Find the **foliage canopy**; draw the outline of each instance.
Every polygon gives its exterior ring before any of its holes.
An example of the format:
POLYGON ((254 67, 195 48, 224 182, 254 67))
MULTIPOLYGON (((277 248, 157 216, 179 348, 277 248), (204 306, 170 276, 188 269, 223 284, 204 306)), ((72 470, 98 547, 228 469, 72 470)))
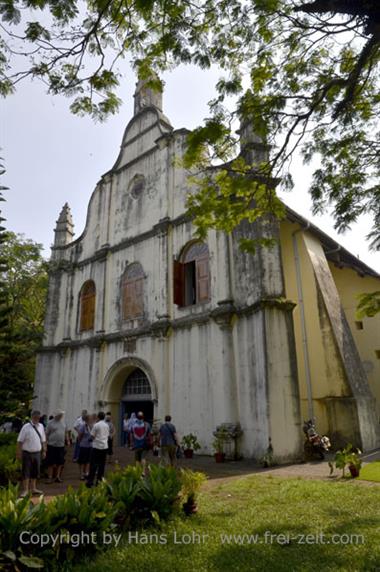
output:
MULTIPOLYGON (((205 157, 202 150, 206 143, 212 157, 223 161, 236 156, 235 113, 231 113, 224 104, 227 96, 238 96, 240 118, 251 123, 256 134, 272 147, 270 158, 255 165, 230 162, 228 172, 254 171, 268 180, 282 175, 284 185, 291 186, 288 166, 295 149, 300 148, 306 162, 319 155, 321 163, 315 168, 311 189, 315 213, 321 211, 329 204, 333 205, 336 228, 343 231, 363 213, 371 213, 374 224, 369 236, 373 248, 379 248, 380 211, 379 160, 380 133, 377 121, 379 110, 380 7, 377 0, 358 2, 351 0, 195 0, 69 0, 3 0, 0 4, 1 25, 0 90, 3 95, 10 93, 21 79, 30 76, 42 79, 52 94, 63 93, 73 98, 71 111, 101 119, 116 111, 120 103, 116 93, 119 78, 117 61, 128 54, 142 79, 151 77, 152 69, 162 71, 182 63, 193 63, 205 69, 216 63, 226 74, 217 83, 217 97, 211 103, 211 117, 191 136, 187 166, 200 165, 205 157), (24 70, 21 55, 29 57, 29 63, 24 70)), ((263 194, 262 185, 252 184, 232 210, 229 203, 235 186, 229 183, 219 199, 228 208, 229 222, 219 220, 223 208, 214 201, 213 184, 210 178, 190 204, 202 231, 211 226, 228 227, 239 222, 244 214, 252 210, 252 198, 263 194)), ((261 206, 281 210, 271 191, 261 206)), ((257 217, 262 215, 259 203, 257 217)))
MULTIPOLYGON (((265 218, 268 212, 277 217, 284 216, 284 209, 275 192, 278 181, 286 188, 293 187, 289 167, 295 151, 299 150, 308 164, 312 161, 313 176, 310 189, 315 214, 332 206, 336 229, 343 232, 364 213, 370 214, 373 225, 368 234, 372 249, 380 249, 380 139, 379 118, 380 3, 375 0, 161 0, 3 0, 0 5, 2 35, 0 61, 0 90, 3 95, 10 94, 20 80, 28 76, 42 79, 52 94, 64 94, 72 98, 71 111, 101 119, 116 112, 120 103, 116 93, 120 77, 117 68, 119 59, 128 56, 142 79, 152 78, 152 71, 161 72, 181 64, 194 64, 204 69, 217 64, 224 74, 216 84, 216 97, 210 104, 210 117, 190 135, 185 167, 202 173, 188 206, 202 237, 210 227, 230 232, 243 218, 253 221, 265 218), (254 145, 239 154, 236 121, 253 128, 254 145), (265 142, 267 153, 254 153, 257 141, 265 142), (232 96, 237 100, 236 111, 231 111, 225 102, 232 96), (24 70, 21 56, 28 56, 29 63, 24 70)), ((151 82, 159 89, 159 79, 151 82)), ((263 238, 271 245, 271 236, 263 238)))
MULTIPOLYGON (((29 413, 30 402, 33 396, 33 388, 35 364, 35 352, 41 343, 43 332, 43 325, 48 281, 47 277, 46 264, 41 255, 42 246, 6 230, 2 226, 0 233, 1 258, 0 263, 0 400, 2 404, 2 410, 0 422, 17 416, 22 417, 29 413)), ((7 190, 2 186, 0 191, 7 190)))

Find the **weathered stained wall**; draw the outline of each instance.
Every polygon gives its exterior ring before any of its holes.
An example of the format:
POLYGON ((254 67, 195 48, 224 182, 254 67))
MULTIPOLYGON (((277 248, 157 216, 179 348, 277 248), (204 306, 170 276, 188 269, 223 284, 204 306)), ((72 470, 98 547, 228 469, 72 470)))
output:
MULTIPOLYGON (((150 379, 154 378, 155 392, 158 397, 155 407, 155 417, 161 420, 168 411, 172 413, 180 434, 195 432, 202 446, 202 452, 212 454, 212 433, 219 423, 240 421, 245 433, 241 450, 245 456, 261 457, 265 452, 271 435, 279 460, 298 456, 294 450, 294 440, 288 440, 289 433, 298 441, 299 435, 292 435, 292 427, 281 413, 288 403, 285 386, 281 381, 285 379, 284 362, 277 361, 274 354, 269 368, 281 366, 282 372, 277 371, 277 385, 268 384, 266 374, 266 353, 262 336, 264 314, 257 313, 238 319, 234 326, 222 328, 211 318, 191 325, 180 325, 163 337, 143 336, 137 338, 135 351, 127 353, 123 340, 102 344, 98 347, 81 346, 74 349, 43 353, 39 360, 39 366, 45 370, 45 381, 48 366, 51 370, 50 384, 40 385, 38 392, 38 404, 45 411, 50 411, 53 403, 65 409, 69 425, 73 422, 82 408, 95 412, 102 402, 112 413, 120 430, 120 401, 123 383, 136 364, 144 370, 144 363, 149 364, 149 370, 145 370, 150 379), (105 382, 115 363, 124 359, 125 366, 118 375, 113 375, 105 382), (236 342, 238 346, 237 371, 234 370, 236 342), (268 405, 268 392, 272 392, 273 403, 268 405), (262 343, 252 343, 256 336, 262 343), (237 389, 235 372, 239 380, 237 389)), ((276 316, 266 318, 269 323, 274 319, 274 327, 279 328, 276 316)), ((283 352, 280 346, 271 350, 283 352)))
POLYGON ((139 363, 155 386, 155 415, 160 419, 169 411, 177 421, 180 433, 195 432, 199 437, 203 452, 211 453, 212 434, 218 424, 240 422, 244 432, 242 451, 244 455, 260 457, 265 453, 271 436, 277 458, 286 460, 299 456, 301 440, 297 376, 294 366, 293 336, 288 310, 262 306, 262 301, 282 295, 283 285, 279 250, 258 252, 254 258, 241 253, 237 245, 240 233, 260 234, 261 230, 255 226, 241 227, 233 238, 214 232, 208 235, 211 298, 209 302, 183 308, 173 304, 173 260, 194 237, 194 229, 184 216, 186 192, 184 172, 173 165, 173 157, 183 153, 185 131, 160 136, 154 145, 146 122, 143 144, 126 132, 115 170, 104 176, 91 198, 85 232, 77 241, 53 251, 44 351, 40 354, 37 373, 37 402, 44 411, 59 406, 65 409, 68 422, 72 423, 83 407, 94 411, 100 406, 110 408, 119 424, 121 388, 128 374, 139 363), (121 315, 120 289, 123 272, 131 262, 139 262, 144 270, 144 316, 136 320, 123 321, 121 315), (79 298, 82 285, 91 278, 96 284, 95 324, 93 331, 79 332, 79 298), (142 174, 146 177, 146 186, 142 194, 133 198, 129 188, 135 176, 142 174), (134 340, 132 354, 125 341, 134 340))
POLYGON ((294 324, 296 339, 298 375, 299 375, 302 413, 304 419, 310 415, 310 407, 317 420, 319 431, 330 434, 336 446, 349 441, 368 449, 375 448, 378 437, 373 399, 360 358, 345 317, 331 272, 319 240, 310 232, 297 225, 284 220, 281 224, 281 244, 287 297, 295 301, 297 305, 294 311, 294 324), (302 284, 301 299, 297 281, 297 270, 296 257, 297 252, 299 259, 299 274, 302 284), (302 302, 305 313, 305 333, 302 328, 302 319, 301 306, 302 302), (309 361, 310 387, 308 391, 307 361, 309 361), (310 404, 308 394, 313 398, 310 404), (306 351, 308 359, 304 360, 306 351))
MULTIPOLYGON (((180 308, 173 301, 173 262, 194 237, 194 228, 186 216, 187 175, 174 160, 183 155, 187 132, 173 129, 159 107, 144 107, 140 98, 133 118, 126 128, 118 158, 113 168, 101 178, 90 200, 85 230, 77 240, 65 245, 70 215, 62 218, 62 238, 53 246, 44 345, 38 359, 36 378, 36 404, 47 414, 57 407, 64 408, 70 425, 84 407, 92 411, 105 407, 111 410, 118 426, 120 422, 120 399, 124 382, 135 367, 141 368, 150 380, 156 417, 160 419, 171 413, 180 433, 196 432, 205 453, 211 453, 212 434, 218 424, 240 422, 244 432, 241 450, 245 456, 259 458, 265 453, 271 438, 276 458, 281 462, 299 457, 302 446, 301 412, 307 400, 302 362, 296 358, 301 352, 298 306, 285 298, 295 299, 294 264, 291 253, 291 227, 282 226, 280 242, 273 249, 258 248, 253 256, 241 253, 238 239, 278 234, 278 226, 242 223, 230 237, 213 231, 208 235, 211 298, 208 302, 180 308), (144 273, 144 316, 131 320, 122 320, 121 283, 124 270, 133 262, 141 263, 144 273), (96 285, 95 325, 92 331, 79 332, 79 297, 82 286, 90 278, 96 285), (134 192, 134 182, 143 176, 146 181, 141 192, 134 192)), ((308 327, 313 348, 313 402, 323 429, 331 424, 346 433, 346 421, 357 412, 357 402, 341 362, 339 346, 335 342, 336 331, 331 326, 331 310, 324 298, 323 287, 317 284, 305 244, 299 239, 308 304, 308 327)))
POLYGON ((243 438, 247 447, 259 449, 261 456, 266 452, 270 437, 276 458, 284 461, 300 457, 302 433, 299 388, 297 374, 292 314, 293 306, 285 301, 285 291, 281 255, 281 249, 279 241, 273 248, 257 248, 254 255, 240 251, 239 244, 241 238, 256 238, 267 235, 276 237, 279 231, 277 224, 264 227, 261 223, 251 224, 244 222, 234 231, 232 239, 232 271, 235 278, 231 288, 240 319, 236 325, 235 348, 238 356, 237 367, 238 389, 240 409, 247 419, 247 434, 243 438), (252 343, 245 353, 240 352, 246 338, 252 343), (244 371, 241 365, 247 359, 250 366, 244 371))
POLYGON ((330 262, 329 266, 337 288, 345 314, 361 358, 362 364, 368 379, 370 388, 376 400, 377 417, 380 423, 380 358, 376 353, 380 348, 380 320, 378 315, 371 318, 365 317, 358 320, 356 316, 357 298, 358 294, 376 291, 380 289, 380 280, 372 276, 360 275, 350 268, 339 266, 330 262), (361 326, 362 324, 362 329, 357 328, 361 326))

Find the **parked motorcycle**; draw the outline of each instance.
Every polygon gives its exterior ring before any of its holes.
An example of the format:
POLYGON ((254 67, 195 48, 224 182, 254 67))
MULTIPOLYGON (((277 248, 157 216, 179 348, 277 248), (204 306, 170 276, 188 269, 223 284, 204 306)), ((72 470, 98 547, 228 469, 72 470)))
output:
POLYGON ((330 449, 331 445, 330 439, 326 436, 322 436, 316 431, 315 420, 310 418, 308 421, 304 421, 303 427, 303 431, 305 435, 304 452, 307 460, 313 459, 316 457, 320 459, 325 459, 325 453, 330 449))

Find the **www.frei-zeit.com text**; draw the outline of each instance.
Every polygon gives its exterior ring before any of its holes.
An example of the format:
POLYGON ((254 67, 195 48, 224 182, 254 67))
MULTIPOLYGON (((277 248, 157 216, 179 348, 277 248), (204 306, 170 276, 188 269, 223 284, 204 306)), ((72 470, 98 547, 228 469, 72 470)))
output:
POLYGON ((73 534, 68 533, 52 534, 39 534, 24 530, 20 535, 20 543, 24 545, 31 545, 44 547, 49 545, 54 547, 60 544, 70 545, 74 548, 86 544, 100 544, 116 546, 120 544, 130 544, 147 545, 152 544, 165 545, 169 544, 180 545, 198 545, 218 541, 223 545, 259 545, 263 544, 274 545, 285 545, 293 543, 302 545, 361 545, 365 544, 365 536, 358 534, 327 534, 320 532, 313 534, 303 534, 277 533, 269 531, 259 534, 254 533, 230 534, 221 534, 217 536, 208 534, 201 534, 194 531, 189 533, 181 533, 174 531, 167 533, 154 533, 148 534, 136 531, 123 534, 108 533, 104 532, 100 534, 93 532, 88 533, 84 532, 73 534))

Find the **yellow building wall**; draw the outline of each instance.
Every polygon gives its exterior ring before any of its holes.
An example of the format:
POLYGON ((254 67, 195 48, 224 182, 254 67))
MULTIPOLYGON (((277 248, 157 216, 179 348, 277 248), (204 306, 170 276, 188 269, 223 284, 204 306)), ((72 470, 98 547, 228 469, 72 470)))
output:
MULTIPOLYGON (((327 433, 329 430, 325 399, 331 397, 350 396, 351 392, 347 384, 340 357, 337 351, 330 323, 318 292, 312 265, 302 237, 302 233, 298 231, 295 235, 297 241, 302 281, 302 288, 305 316, 307 343, 310 371, 313 414, 316 418, 317 428, 321 433, 327 433)), ((301 228, 299 224, 283 221, 280 225, 280 236, 286 297, 297 304, 293 312, 301 406, 301 413, 304 419, 310 418, 304 355, 305 355, 305 345, 302 333, 300 307, 297 285, 297 277, 293 239, 293 233, 301 228)))
POLYGON ((339 268, 330 262, 329 266, 339 293, 346 316, 367 375, 368 381, 372 392, 376 400, 376 409, 379 420, 380 418, 380 359, 375 352, 380 350, 380 315, 369 318, 365 317, 359 320, 355 316, 358 294, 372 292, 380 289, 380 279, 370 276, 361 276, 356 272, 350 268, 339 268), (358 329, 356 325, 358 321, 362 321, 363 329, 358 329))

